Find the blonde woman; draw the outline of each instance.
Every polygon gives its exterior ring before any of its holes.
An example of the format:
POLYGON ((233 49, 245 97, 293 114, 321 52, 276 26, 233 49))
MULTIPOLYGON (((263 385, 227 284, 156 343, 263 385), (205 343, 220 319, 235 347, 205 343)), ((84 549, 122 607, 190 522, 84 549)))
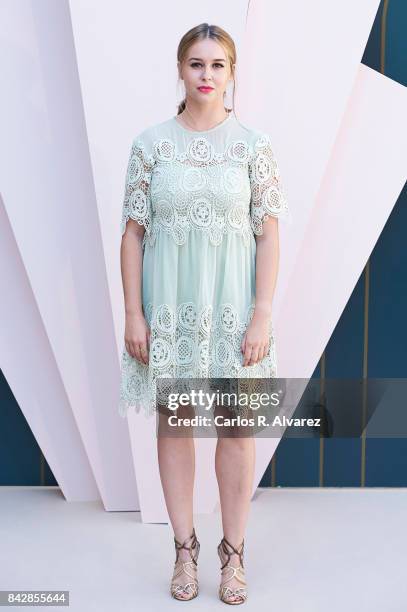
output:
MULTIPOLYGON (((236 50, 231 36, 218 26, 203 23, 193 28, 182 37, 178 47, 178 74, 185 87, 185 97, 179 105, 177 115, 161 123, 146 128, 133 140, 126 178, 122 223, 121 265, 125 305, 125 346, 123 350, 120 413, 124 417, 130 407, 152 414, 156 409, 156 378, 161 377, 188 378, 268 378, 276 376, 276 359, 271 309, 279 262, 278 218, 286 214, 288 210, 269 136, 261 131, 242 126, 233 109, 226 108, 224 99, 229 82, 235 84, 236 50)), ((247 597, 243 552, 244 536, 253 484, 255 453, 253 436, 218 436, 215 461, 222 515, 223 537, 217 549, 221 564, 219 598, 227 604, 242 604, 247 597)), ((200 546, 193 524, 194 442, 192 434, 185 437, 158 435, 157 443, 160 474, 166 503, 174 534, 176 557, 170 592, 175 599, 188 600, 198 595, 197 563, 200 546)))

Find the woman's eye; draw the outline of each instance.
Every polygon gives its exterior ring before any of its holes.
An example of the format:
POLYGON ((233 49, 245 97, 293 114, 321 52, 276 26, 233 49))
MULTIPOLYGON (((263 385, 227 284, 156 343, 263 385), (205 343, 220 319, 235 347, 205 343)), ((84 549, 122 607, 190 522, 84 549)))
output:
MULTIPOLYGON (((195 62, 191 64, 191 68, 192 67, 194 68, 199 66, 200 68, 202 65, 203 64, 199 62, 195 62)), ((221 68, 225 67, 223 65, 219 63, 216 63, 213 65, 221 68)))

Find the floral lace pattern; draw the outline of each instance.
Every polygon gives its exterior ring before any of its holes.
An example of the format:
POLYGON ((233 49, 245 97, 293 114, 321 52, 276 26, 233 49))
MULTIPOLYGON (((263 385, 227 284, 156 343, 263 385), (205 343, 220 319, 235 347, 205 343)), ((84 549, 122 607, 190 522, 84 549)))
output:
POLYGON ((253 317, 254 305, 250 305, 245 317, 241 320, 235 307, 228 303, 222 304, 215 310, 210 303, 198 310, 193 302, 182 302, 175 308, 168 304, 162 304, 158 307, 148 304, 145 311, 145 316, 151 330, 149 358, 149 365, 142 364, 123 350, 122 359, 122 374, 120 394, 119 413, 123 418, 131 407, 138 412, 143 408, 146 415, 151 415, 156 412, 157 378, 276 378, 276 359, 273 327, 271 323, 269 329, 269 348, 266 356, 256 364, 243 367, 243 355, 241 351, 241 343, 248 324, 253 317))
POLYGON ((140 141, 133 142, 128 164, 125 183, 125 191, 122 211, 121 232, 123 236, 128 220, 132 219, 145 227, 145 233, 144 238, 151 233, 151 208, 149 190, 150 192, 151 172, 154 165, 154 158, 145 154, 143 143, 140 141))
POLYGON ((255 234, 260 235, 263 233, 263 223, 269 216, 280 217, 288 214, 288 204, 282 184, 279 168, 271 146, 271 142, 268 135, 263 135, 255 142, 255 153, 249 166, 249 172, 251 187, 251 222, 252 228, 255 234))
POLYGON ((143 141, 137 138, 133 143, 127 170, 121 229, 123 235, 128 220, 133 219, 146 228, 143 244, 154 245, 159 232, 167 232, 178 246, 186 244, 189 232, 193 229, 206 233, 211 244, 215 246, 221 244, 224 234, 231 232, 240 234, 244 245, 248 247, 254 233, 260 236, 263 232, 263 223, 269 216, 282 217, 287 215, 288 207, 277 164, 268 135, 262 134, 252 145, 241 139, 231 142, 222 153, 216 152, 211 142, 204 136, 192 138, 185 150, 179 151, 176 142, 168 138, 161 138, 154 142, 151 154, 146 151, 143 141))
POLYGON ((243 367, 242 340, 254 313, 256 236, 263 234, 265 221, 270 217, 285 218, 290 214, 278 167, 269 136, 265 133, 242 126, 233 116, 227 122, 202 133, 185 131, 174 118, 141 133, 133 140, 127 170, 121 224, 122 236, 130 219, 144 226, 142 296, 144 315, 151 332, 148 365, 142 364, 123 348, 121 360, 121 377, 119 414, 125 417, 130 407, 150 415, 155 414, 161 398, 157 396, 157 380, 164 379, 164 396, 174 380, 200 379, 212 381, 243 378, 243 384, 250 384, 251 379, 270 379, 276 377, 276 353, 272 323, 268 330, 269 345, 267 354, 259 363, 243 367))

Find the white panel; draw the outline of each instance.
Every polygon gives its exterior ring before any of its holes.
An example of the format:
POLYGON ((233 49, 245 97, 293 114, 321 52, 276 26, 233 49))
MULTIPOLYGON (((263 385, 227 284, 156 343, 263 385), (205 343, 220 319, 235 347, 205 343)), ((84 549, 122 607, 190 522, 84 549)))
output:
MULTIPOLYGON (((1 140, 0 145, 0 179, 4 204, 27 275, 74 418, 88 456, 103 503, 107 509, 134 509, 137 503, 129 435, 126 423, 117 418, 116 404, 118 395, 119 369, 96 203, 72 35, 68 3, 49 0, 13 2, 9 0, 1 3, 0 16, 2 42, 1 73, 7 76, 7 94, 0 97, 1 140)), ((8 378, 16 383, 13 390, 17 398, 25 398, 24 381, 9 368, 17 362, 16 355, 9 361, 8 378)), ((26 339, 16 320, 13 342, 2 350, 19 352, 26 339)), ((71 472, 63 475, 66 482, 78 477, 78 462, 66 463, 61 449, 61 468, 71 472)), ((29 404, 21 407, 34 431, 39 410, 47 410, 46 406, 35 408, 29 404)), ((54 457, 59 451, 53 444, 49 450, 42 439, 44 455, 54 457)), ((85 497, 94 496, 94 483, 90 479, 88 492, 85 497)), ((50 430, 49 435, 58 439, 61 433, 50 430)), ((67 403, 59 409, 69 410, 67 403)), ((62 427, 63 421, 52 425, 62 427)))
POLYGON ((0 301, 0 357, 1 369, 58 483, 67 501, 79 501, 99 499, 99 494, 89 462, 56 364, 26 272, 17 247, 2 199, 0 197, 0 276, 2 288, 2 297, 0 301))
MULTIPOLYGON (((143 128, 174 115, 182 90, 176 90, 176 47, 181 36, 187 29, 203 21, 220 24, 234 37, 238 52, 238 70, 237 113, 244 124, 269 131, 279 161, 294 221, 290 227, 281 224, 281 264, 274 308, 280 376, 293 375, 294 370, 289 367, 294 353, 306 363, 317 362, 316 351, 309 359, 307 345, 289 333, 294 315, 298 321, 306 303, 315 299, 311 291, 296 294, 288 317, 283 316, 287 307, 286 291, 310 217, 360 64, 360 60, 379 4, 378 0, 367 0, 356 5, 352 1, 326 3, 320 0, 303 3, 296 1, 281 2, 266 0, 251 1, 246 34, 245 29, 247 3, 231 1, 220 3, 210 2, 201 7, 182 1, 147 5, 141 2, 123 1, 119 4, 70 1, 73 25, 89 138, 115 322, 118 351, 121 350, 124 322, 121 282, 118 265, 120 242, 119 226, 124 184, 124 176, 131 139, 143 128)), ((139 416, 131 419, 131 434, 140 496, 145 497, 143 520, 166 520, 166 508, 153 506, 162 502, 157 473, 155 439, 141 445, 141 437, 151 426, 135 426, 139 416), (142 448, 148 454, 138 463, 142 448)), ((202 447, 197 454, 197 462, 206 466, 206 489, 197 485, 196 508, 198 513, 210 497, 216 503, 217 494, 213 467, 202 447)), ((257 440, 256 478, 258 483, 278 440, 257 440)), ((382 202, 384 216, 390 212, 398 186, 398 177, 382 202)), ((388 114, 371 99, 369 107, 386 123, 388 114)), ((385 88, 388 81, 376 73, 372 77, 385 88)), ((324 297, 318 292, 320 311, 325 310, 324 297)), ((335 175, 335 166, 329 166, 330 181, 335 175)), ((391 97, 397 97, 398 92, 392 90, 391 97)), ((322 339, 314 335, 315 344, 322 339)), ((352 181, 361 181, 353 174, 352 181)))
POLYGON ((406 181, 407 103, 407 88, 361 64, 358 75, 312 213, 310 217, 278 316, 278 324, 280 331, 280 354, 281 376, 310 377, 333 331, 406 181))
MULTIPOLYGON (((311 376, 405 182, 404 154, 401 149, 406 140, 405 125, 406 89, 360 63, 379 3, 374 0, 355 5, 351 2, 271 2, 257 0, 251 4, 245 41, 241 115, 258 117, 256 124, 271 133, 295 223, 289 226, 280 223, 281 247, 279 278, 273 304, 273 315, 276 331, 279 376, 306 378, 311 376), (392 155, 383 162, 383 151, 391 151, 392 155), (372 176, 380 176, 379 184, 372 185, 372 176)), ((260 480, 270 460, 270 447, 265 439, 257 439, 256 483, 260 480)))
POLYGON ((379 4, 379 0, 366 0, 356 3, 352 0, 308 0, 304 2, 297 0, 252 0, 250 7, 241 61, 239 108, 242 119, 270 133, 293 215, 293 225, 281 224, 281 250, 279 278, 273 302, 275 316, 280 308, 280 301, 289 281, 291 272, 310 216, 343 115, 357 75, 359 66, 379 4))

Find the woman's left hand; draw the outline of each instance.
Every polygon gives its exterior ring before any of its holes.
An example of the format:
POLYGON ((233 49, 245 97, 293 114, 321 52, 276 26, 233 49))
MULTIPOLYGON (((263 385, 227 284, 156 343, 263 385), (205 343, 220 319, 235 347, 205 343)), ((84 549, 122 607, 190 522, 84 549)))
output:
POLYGON ((243 355, 243 366, 253 365, 262 359, 267 355, 269 348, 269 340, 270 318, 264 315, 257 315, 255 313, 247 328, 242 341, 241 348, 243 355))

